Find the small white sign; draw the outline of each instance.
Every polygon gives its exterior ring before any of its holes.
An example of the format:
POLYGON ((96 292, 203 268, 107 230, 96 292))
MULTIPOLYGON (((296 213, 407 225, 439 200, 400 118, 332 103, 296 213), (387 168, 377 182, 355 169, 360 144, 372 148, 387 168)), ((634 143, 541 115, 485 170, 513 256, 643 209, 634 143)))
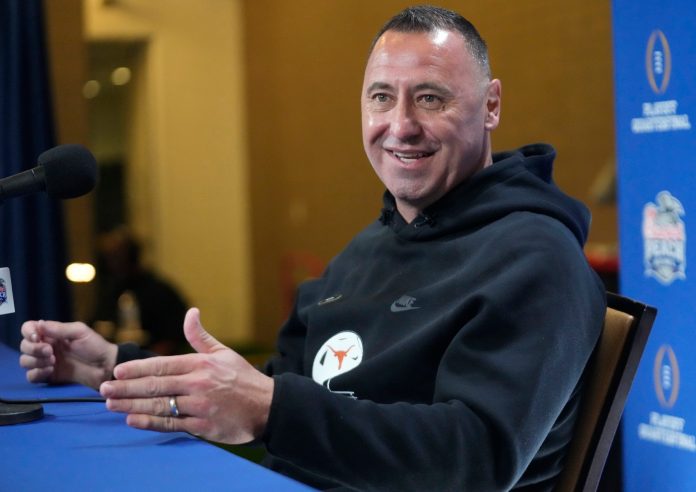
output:
POLYGON ((12 291, 12 287, 10 274, 10 270, 6 267, 2 267, 0 270, 0 315, 15 313, 14 299, 12 291))

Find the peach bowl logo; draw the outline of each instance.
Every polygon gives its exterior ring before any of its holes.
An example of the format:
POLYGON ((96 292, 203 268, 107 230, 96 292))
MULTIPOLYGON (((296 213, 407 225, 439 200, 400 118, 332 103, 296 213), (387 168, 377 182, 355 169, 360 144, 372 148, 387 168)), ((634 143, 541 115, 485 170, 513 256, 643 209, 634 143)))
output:
POLYGON ((5 280, 1 278, 0 279, 0 305, 7 301, 8 297, 7 294, 7 290, 5 286, 5 280))
POLYGON ((356 368, 361 364, 363 357, 363 347, 361 338, 357 333, 350 331, 345 331, 337 334, 328 339, 320 348, 317 352, 313 363, 312 374, 314 381, 322 385, 326 383, 332 378, 350 371, 356 368))
POLYGON ((665 408, 672 408, 676 402, 679 394, 680 382, 680 372, 676 356, 671 346, 665 344, 661 346, 656 355, 653 368, 653 379, 655 392, 660 405, 665 408))
POLYGON ((654 93, 659 94, 663 94, 667 89, 670 79, 672 67, 672 59, 669 44, 665 35, 661 30, 654 30, 649 37, 647 42, 645 60, 647 78, 650 86, 654 93))
POLYGON ((653 277, 664 285, 669 285, 676 279, 685 279, 686 253, 686 234, 684 222, 681 218, 685 213, 682 203, 667 191, 661 191, 656 198, 656 203, 650 202, 644 206, 643 212, 642 231, 644 246, 644 261, 645 275, 653 277))

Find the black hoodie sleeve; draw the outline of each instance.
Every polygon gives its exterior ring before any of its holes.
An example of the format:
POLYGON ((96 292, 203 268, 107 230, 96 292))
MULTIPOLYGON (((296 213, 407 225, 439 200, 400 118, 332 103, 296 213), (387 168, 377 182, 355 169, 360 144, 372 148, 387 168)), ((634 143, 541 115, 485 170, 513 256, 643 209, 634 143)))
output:
POLYGON ((297 311, 297 304, 295 304, 293 311, 280 333, 278 343, 278 353, 266 363, 264 370, 265 374, 271 376, 278 374, 289 372, 296 373, 301 373, 303 365, 303 353, 306 333, 306 329, 303 324, 299 321, 297 311))
MULTIPOLYGON (((578 246, 555 239, 556 235, 532 227, 523 232, 519 243, 497 245, 504 260, 480 265, 466 274, 476 277, 477 288, 461 295, 458 305, 461 320, 438 365, 432 401, 379 403, 369 400, 355 400, 330 392, 296 370, 284 373, 276 372, 273 401, 264 440, 271 455, 325 479, 357 490, 450 490, 483 491, 506 490, 516 485, 538 486, 537 490, 550 488, 557 474, 574 424, 580 379, 600 332, 604 312, 603 289, 580 255, 578 246)), ((281 337, 296 354, 301 351, 298 334, 305 329, 295 317, 290 337, 281 337)))

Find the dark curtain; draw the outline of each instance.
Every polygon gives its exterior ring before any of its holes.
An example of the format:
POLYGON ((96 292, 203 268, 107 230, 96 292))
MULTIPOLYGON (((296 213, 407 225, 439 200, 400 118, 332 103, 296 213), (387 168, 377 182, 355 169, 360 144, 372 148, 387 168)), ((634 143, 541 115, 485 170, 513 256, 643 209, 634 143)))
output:
MULTIPOLYGON (((0 0, 0 177, 6 177, 36 166, 38 154, 55 145, 46 48, 45 44, 42 0, 0 0)), ((16 313, 0 316, 0 341, 17 349, 21 339, 20 328, 23 321, 30 319, 50 319, 67 320, 70 316, 70 301, 69 286, 64 273, 66 262, 61 203, 41 193, 11 199, 0 204, 0 267, 10 267, 16 313)))

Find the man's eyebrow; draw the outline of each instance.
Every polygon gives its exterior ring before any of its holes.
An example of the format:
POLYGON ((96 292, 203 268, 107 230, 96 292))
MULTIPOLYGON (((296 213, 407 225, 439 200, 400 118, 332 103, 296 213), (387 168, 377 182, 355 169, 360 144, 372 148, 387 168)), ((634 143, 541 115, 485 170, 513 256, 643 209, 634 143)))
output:
POLYGON ((393 87, 389 84, 385 82, 373 82, 373 83, 369 85, 365 93, 369 93, 375 90, 391 90, 393 87))
MULTIPOLYGON (((423 82, 425 83, 418 84, 413 88, 414 92, 418 92, 426 90, 435 92, 446 97, 454 97, 453 92, 443 85, 431 82, 423 82)), ((366 93, 368 94, 376 90, 393 90, 393 86, 391 84, 384 82, 374 82, 368 86, 366 93)))
POLYGON ((452 97, 454 96, 451 90, 444 86, 436 83, 426 82, 427 83, 422 83, 415 86, 414 89, 417 92, 428 90, 434 91, 444 96, 448 97, 452 97))

